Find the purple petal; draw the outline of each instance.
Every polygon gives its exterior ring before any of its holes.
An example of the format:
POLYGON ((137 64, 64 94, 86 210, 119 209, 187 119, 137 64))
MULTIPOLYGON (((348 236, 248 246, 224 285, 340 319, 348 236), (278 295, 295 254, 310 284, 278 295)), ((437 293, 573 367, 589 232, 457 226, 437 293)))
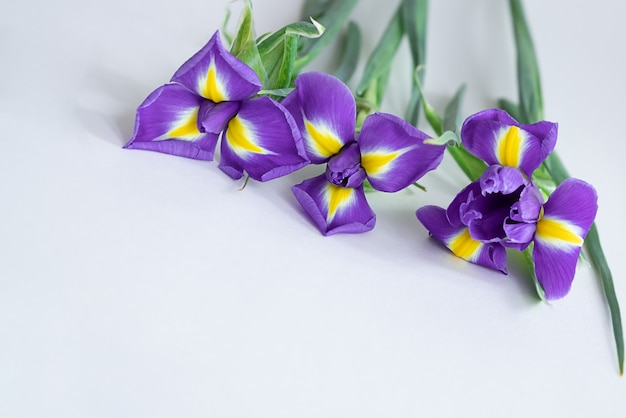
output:
POLYGON ((507 238, 501 243, 508 248, 514 248, 520 251, 525 250, 533 239, 536 231, 536 223, 507 223, 504 224, 504 231, 507 238))
POLYGON ((338 153, 344 145, 354 140, 354 134, 356 123, 356 107, 355 100, 349 88, 338 79, 328 74, 317 72, 307 72, 299 75, 295 81, 295 90, 286 97, 282 103, 293 115, 304 139, 306 150, 311 162, 318 164, 325 162, 332 156, 338 153))
POLYGON ((467 186, 453 199, 446 212, 447 218, 450 224, 458 228, 468 225, 472 238, 484 242, 503 242, 507 236, 504 228, 511 212, 511 206, 518 202, 525 181, 517 169, 511 169, 500 166, 491 166, 480 179, 467 186), (506 184, 509 174, 513 174, 510 184, 506 184), (502 193, 497 190, 501 188, 508 192, 512 190, 512 193, 502 193))
POLYGON ((557 219, 571 224, 579 228, 580 236, 584 238, 595 218, 597 211, 597 194, 593 186, 581 180, 570 178, 560 184, 550 196, 544 206, 544 214, 543 219, 557 219))
POLYGON ((461 215, 464 222, 469 227, 472 237, 483 242, 500 242, 506 238, 506 233, 504 229, 504 225, 510 214, 511 206, 517 199, 519 195, 507 195, 498 193, 484 195, 478 195, 475 200, 462 209, 461 215), (468 213, 472 215, 470 219, 468 213))
POLYGON ((306 180, 299 184, 292 187, 292 192, 307 214, 324 235, 330 235, 338 233, 359 233, 371 230, 375 225, 376 217, 366 200, 362 186, 357 188, 345 188, 327 183, 325 174, 306 180))
POLYGON ((198 118, 200 129, 204 132, 209 132, 217 134, 221 133, 226 127, 228 123, 238 112, 241 106, 241 102, 223 102, 217 103, 207 100, 203 100, 198 114, 198 118))
POLYGON ((507 274, 506 263, 506 251, 504 247, 497 243, 483 243, 472 238, 467 227, 451 225, 444 209, 436 206, 425 206, 417 210, 416 215, 418 219, 424 226, 432 236, 442 243, 447 247, 457 256, 478 265, 498 270, 507 274))
POLYGON ((548 156, 553 151, 555 147, 558 135, 558 125, 559 124, 547 121, 541 121, 534 124, 521 125, 521 128, 525 130, 535 137, 539 139, 541 145, 540 156, 540 161, 535 168, 527 167, 526 170, 534 171, 548 156))
POLYGON ((229 121, 221 145, 221 159, 219 167, 233 178, 240 178, 245 170, 253 180, 267 181, 290 173, 308 164, 301 137, 292 117, 281 104, 267 97, 262 97, 242 103, 239 113, 229 121))
POLYGON ((574 277, 578 257, 585 237, 594 220, 597 210, 597 196, 594 188, 585 182, 575 179, 567 179, 553 192, 544 206, 544 215, 537 224, 533 257, 537 279, 543 288, 547 299, 557 299, 567 295, 574 277))
POLYGON ((543 206, 543 198, 540 191, 535 185, 531 183, 522 190, 519 200, 511 206, 510 219, 517 222, 529 222, 536 223, 540 216, 543 206))
POLYGON ((368 179, 373 188, 385 192, 395 192, 405 188, 415 182, 429 171, 437 167, 441 161, 445 150, 445 146, 425 144, 424 140, 429 138, 426 134, 396 116, 376 112, 365 119, 358 141, 361 152, 361 164, 367 173, 368 179))
POLYGON ((521 172, 516 168, 497 165, 492 165, 487 168, 480 178, 481 192, 484 195, 490 193, 497 193, 510 194, 516 191, 522 186, 527 184, 528 182, 521 172))
POLYGON ((467 118, 462 127, 461 135, 464 146, 474 155, 484 160, 489 165, 496 164, 519 168, 530 178, 532 173, 545 159, 555 146, 557 135, 557 124, 545 121, 529 125, 520 125, 503 110, 495 109, 490 109, 478 113, 467 118))
POLYGON ((130 141, 126 144, 124 148, 149 150, 201 160, 212 160, 219 135, 212 133, 203 133, 199 130, 197 120, 200 105, 204 100, 181 85, 172 83, 159 87, 147 97, 137 110, 134 134, 130 141))
POLYGON ((562 298, 569 292, 575 273, 576 265, 581 248, 577 246, 559 248, 540 240, 535 240, 534 250, 532 256, 535 266, 535 274, 538 281, 544 291, 546 299, 551 300, 562 298))
POLYGON ((203 97, 216 103, 224 101, 241 101, 249 98, 256 94, 261 88, 261 83, 258 76, 254 70, 225 50, 221 42, 219 30, 212 37, 206 45, 179 68, 173 76, 172 81, 182 84, 203 97))
POLYGON ((480 183, 477 181, 471 183, 459 192, 448 207, 446 211, 446 215, 450 225, 458 228, 466 226, 468 221, 476 217, 480 217, 480 214, 474 212, 468 211, 468 205, 475 200, 476 197, 481 195, 480 183))
POLYGON ((330 158, 327 164, 326 173, 327 181, 338 186, 354 188, 362 185, 366 177, 365 172, 361 166, 361 157, 358 145, 355 141, 347 145, 336 155, 330 158))

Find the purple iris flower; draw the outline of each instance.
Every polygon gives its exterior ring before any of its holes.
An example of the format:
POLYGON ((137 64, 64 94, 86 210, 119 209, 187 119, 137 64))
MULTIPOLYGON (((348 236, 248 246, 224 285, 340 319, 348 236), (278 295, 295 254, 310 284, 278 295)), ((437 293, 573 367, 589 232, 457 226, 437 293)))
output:
POLYGON ((485 161, 489 166, 480 178, 463 189, 446 209, 435 206, 428 206, 418 209, 416 215, 432 236, 439 240, 456 255, 474 263, 506 272, 506 247, 522 251, 533 243, 532 255, 537 280, 544 290, 546 299, 557 299, 566 295, 570 289, 582 243, 597 213, 597 195, 592 186, 580 180, 568 179, 558 186, 546 201, 532 180, 532 175, 554 148, 557 136, 557 124, 544 121, 535 124, 520 125, 503 110, 491 109, 472 115, 464 122, 461 133, 462 142, 471 153, 485 161))
POLYGON ((386 192, 395 192, 408 186, 436 167, 442 160, 445 147, 426 143, 427 135, 401 119, 388 114, 378 113, 370 115, 364 120, 359 136, 355 138, 356 118, 356 105, 354 97, 348 87, 335 77, 322 73, 310 72, 299 75, 295 81, 296 89, 283 101, 283 105, 292 113, 302 134, 307 154, 312 163, 319 164, 326 163, 326 170, 324 174, 306 180, 292 188, 294 195, 305 211, 324 235, 339 233, 356 233, 368 231, 374 227, 376 218, 366 199, 363 185, 366 179, 374 189, 386 192))
POLYGON ((219 32, 216 32, 205 46, 178 69, 169 83, 158 88, 147 97, 137 110, 134 135, 124 148, 151 150, 201 160, 212 160, 218 139, 222 135, 220 169, 235 179, 242 178, 244 170, 253 179, 264 181, 285 175, 302 167, 308 163, 301 136, 293 118, 281 104, 266 96, 254 97, 261 89, 262 85, 254 70, 225 50, 221 42, 219 32))

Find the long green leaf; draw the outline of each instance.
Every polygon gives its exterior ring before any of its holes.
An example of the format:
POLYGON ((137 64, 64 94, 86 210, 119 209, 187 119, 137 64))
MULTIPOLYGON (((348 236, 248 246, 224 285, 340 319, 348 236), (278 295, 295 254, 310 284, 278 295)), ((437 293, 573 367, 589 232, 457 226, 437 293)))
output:
POLYGON ((310 0, 305 3, 302 18, 307 19, 312 18, 323 25, 326 29, 323 35, 316 39, 301 38, 299 42, 297 59, 294 64, 294 72, 299 73, 301 69, 318 55, 339 33, 343 27, 349 15, 358 1, 359 0, 310 0))
POLYGON ((340 62, 337 68, 334 72, 334 75, 346 83, 352 76, 355 70, 360 52, 361 42, 361 33, 359 27, 356 23, 351 21, 348 25, 343 41, 343 45, 340 62))
POLYGON ((458 133, 461 119, 461 104, 466 90, 466 86, 462 85, 457 91, 453 97, 450 101, 446 106, 444 110, 444 115, 442 119, 442 127, 444 131, 450 131, 458 133))
MULTIPOLYGON (((401 7, 403 29, 409 41, 409 45, 413 64, 413 68, 424 67, 426 60, 427 14, 428 16, 428 0, 403 0, 401 7)), ((420 99, 422 95, 417 91, 418 87, 414 82, 412 88, 413 92, 406 113, 405 118, 412 124, 416 126, 419 120, 420 99)), ((423 83, 424 72, 418 74, 420 83, 423 83)))
MULTIPOLYGON (((611 317, 614 336, 618 358, 618 366, 620 371, 620 375, 624 375, 624 342, 620 308, 614 286, 613 277, 604 254, 596 224, 594 222, 584 241, 584 247, 587 251, 592 264, 597 273, 600 278, 611 317)), ((553 152, 546 160, 545 166, 553 180, 558 184, 570 177, 568 172, 563 163, 557 154, 553 152)))
POLYGON ((596 225, 594 222, 587 236, 584 245, 588 253, 593 265, 601 278, 603 288, 611 316, 618 357, 620 375, 624 376, 624 343, 620 309, 615 290, 612 275, 602 249, 596 225))
MULTIPOLYGON (((477 180, 482 174, 487 167, 486 163, 472 154, 468 152, 462 144, 447 147, 447 149, 450 154, 455 160, 457 164, 471 181, 477 180)), ((442 130, 459 133, 459 129, 461 112, 461 105, 465 90, 465 85, 462 85, 457 91, 445 108, 442 120, 442 130)))
POLYGON ((517 55, 518 92, 519 96, 521 110, 526 120, 519 122, 526 123, 530 123, 539 121, 543 119, 543 102, 541 88, 539 68, 533 43, 524 13, 521 0, 510 0, 517 55))
POLYGON ((525 121, 525 116, 521 112, 520 106, 517 104, 505 99, 499 99, 497 104, 498 108, 506 111, 513 118, 518 121, 525 121))
POLYGON ((401 7, 395 13, 385 30, 379 42, 367 61, 364 73, 357 87, 356 91, 357 95, 363 95, 370 84, 389 71, 392 60, 398 48, 403 36, 402 16, 401 7))
MULTIPOLYGON (((521 0, 510 0, 510 6, 512 15, 517 52, 518 86, 520 103, 519 110, 523 119, 518 120, 523 123, 533 123, 543 119, 543 106, 539 70, 531 36, 525 18, 521 0)), ((611 316, 612 324, 618 359, 618 365, 621 376, 624 372, 624 343, 620 309, 614 287, 612 275, 606 259, 603 253, 597 228, 594 222, 585 240, 584 246, 588 253, 595 270, 600 278, 611 316)), ((557 154, 552 152, 540 169, 545 170, 557 185, 570 176, 557 154)))

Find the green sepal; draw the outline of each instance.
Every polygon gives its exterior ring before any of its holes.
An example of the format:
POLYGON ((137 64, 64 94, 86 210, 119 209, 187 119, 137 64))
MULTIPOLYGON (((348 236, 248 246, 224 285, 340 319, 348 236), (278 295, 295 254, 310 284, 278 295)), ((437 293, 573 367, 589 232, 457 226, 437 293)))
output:
POLYGON ((548 301, 545 297, 545 292, 543 288, 537 279, 534 266, 534 261, 532 255, 534 248, 534 242, 531 242, 527 248, 522 252, 522 259, 526 267, 528 274, 532 281, 534 285, 537 295, 541 301, 546 302, 548 301))
POLYGON ((366 193, 370 193, 378 191, 372 187, 370 182, 366 179, 363 184, 364 192, 366 193))
POLYGON ((295 89, 290 87, 288 88, 276 89, 266 90, 264 89, 259 91, 257 94, 263 96, 270 96, 283 98, 290 94, 290 93, 295 89))
POLYGON ((311 18, 311 22, 300 21, 286 26, 275 32, 262 36, 257 42, 257 47, 264 66, 267 72, 267 79, 264 85, 265 89, 282 89, 290 86, 295 75, 294 66, 298 51, 299 37, 314 38, 320 37, 324 32, 324 27, 311 18))
POLYGON ((271 48, 263 48, 261 56, 262 61, 267 73, 267 80, 263 88, 272 90, 290 87, 293 76, 294 63, 297 50, 297 35, 282 34, 279 41, 271 48))
POLYGON ((267 73, 257 46, 253 22, 252 9, 251 1, 247 0, 241 14, 240 19, 231 47, 230 52, 236 57, 251 67, 256 72, 265 87, 267 80, 267 73))
POLYGON ((426 139, 424 142, 425 144, 436 145, 440 145, 455 146, 460 144, 460 140, 458 136, 455 132, 447 130, 442 133, 442 134, 436 137, 426 139))

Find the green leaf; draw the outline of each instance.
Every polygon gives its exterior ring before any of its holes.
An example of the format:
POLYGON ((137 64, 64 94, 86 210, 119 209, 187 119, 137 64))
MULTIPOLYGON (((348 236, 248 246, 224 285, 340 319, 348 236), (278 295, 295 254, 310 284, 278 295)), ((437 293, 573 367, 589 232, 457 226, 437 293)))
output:
MULTIPOLYGON (((403 0, 401 7, 403 29, 408 38, 412 61, 414 68, 423 67, 426 61, 426 51, 428 0, 403 0)), ((420 100, 422 96, 418 90, 418 86, 414 83, 412 87, 412 95, 405 116, 406 120, 413 125, 417 126, 419 119, 420 100)), ((419 82, 423 83, 424 72, 419 74, 419 82)))
POLYGON ((334 0, 306 0, 304 3, 301 15, 304 19, 313 18, 317 19, 324 14, 327 9, 336 1, 334 0))
POLYGON ((389 23, 376 47, 368 59, 363 75, 357 87, 356 91, 357 95, 363 95, 370 85, 382 76, 389 71, 391 63, 403 36, 402 19, 401 8, 398 9, 389 23))
POLYGON ((314 18, 318 22, 326 28, 324 35, 316 39, 301 38, 299 42, 297 58, 294 65, 294 72, 299 73, 301 69, 317 56, 339 33, 358 0, 310 0, 305 3, 302 15, 304 19, 314 18))
POLYGON ((487 167, 487 164, 482 160, 476 157, 467 151, 464 146, 460 144, 461 145, 446 148, 461 169, 471 181, 475 181, 480 177, 487 167))
POLYGON ((426 118, 429 124, 438 136, 443 134, 443 120, 434 107, 427 101, 422 89, 421 83, 420 79, 421 79, 420 73, 423 71, 424 67, 416 67, 414 74, 414 85, 415 89, 413 95, 420 96, 416 99, 422 103, 422 107, 426 118))
MULTIPOLYGON (((522 6, 521 0, 510 0, 510 4, 517 51, 518 86, 520 105, 518 109, 511 107, 514 113, 518 113, 517 120, 522 123, 533 123, 543 119, 543 106, 538 65, 532 41, 522 6)), ((593 266, 600 278, 611 316, 612 324, 618 359, 620 375, 624 374, 624 343, 619 304, 614 288, 612 274, 603 253, 595 222, 591 228, 585 240, 584 247, 587 251, 593 266)), ((540 170, 540 175, 548 174, 556 186, 570 176, 564 165, 556 153, 552 152, 543 164, 540 170)), ((510 102, 501 102, 506 106, 510 102)))
POLYGON ((451 131, 457 133, 461 132, 459 128, 461 124, 461 104, 466 90, 466 86, 462 85, 457 91, 453 97, 450 101, 446 106, 444 110, 444 114, 442 122, 442 129, 445 131, 451 131))
POLYGON ((220 30, 222 35, 225 39, 226 40, 228 45, 231 45, 233 41, 233 35, 229 32, 228 28, 227 28, 230 21, 231 16, 231 12, 230 8, 227 8, 226 11, 224 19, 220 30))
POLYGON ((361 33, 357 24, 353 21, 349 22, 343 42, 340 63, 334 73, 336 77, 346 83, 352 76, 355 70, 359 57, 361 42, 361 33))
MULTIPOLYGON (((482 160, 469 153, 461 143, 459 139, 455 146, 451 146, 447 148, 448 151, 465 174, 471 181, 477 180, 482 174, 488 165, 482 160)), ((444 130, 454 132, 458 138, 460 136, 461 110, 461 104, 466 88, 463 84, 457 91, 445 108, 444 112, 444 116, 441 123, 444 130)))
POLYGON ((520 106, 508 100, 504 99, 499 99, 497 104, 498 108, 505 110, 508 114, 516 120, 519 121, 525 120, 525 116, 522 115, 520 106))
MULTIPOLYGON (((620 375, 624 375, 624 342, 619 303, 615 292, 612 274, 602 248, 596 224, 594 222, 584 242, 584 247, 588 253, 591 262, 601 281, 611 317, 614 336, 618 358, 618 364, 620 375)), ((550 174, 553 180, 558 184, 570 177, 568 172, 563 163, 557 154, 554 151, 546 160, 545 167, 550 174)))
POLYGON ((591 259, 593 265, 601 279, 602 285, 608 305, 611 317, 618 358, 618 364, 620 375, 624 375, 624 343, 620 309, 615 290, 612 275, 602 249, 599 236, 596 226, 594 222, 587 236, 584 245, 591 259))
POLYGON ((533 43, 524 13, 521 0, 510 0, 510 5, 513 23, 514 32, 517 55, 518 89, 522 119, 517 121, 524 123, 531 123, 539 121, 543 119, 543 104, 541 88, 539 68, 535 52, 533 43))

